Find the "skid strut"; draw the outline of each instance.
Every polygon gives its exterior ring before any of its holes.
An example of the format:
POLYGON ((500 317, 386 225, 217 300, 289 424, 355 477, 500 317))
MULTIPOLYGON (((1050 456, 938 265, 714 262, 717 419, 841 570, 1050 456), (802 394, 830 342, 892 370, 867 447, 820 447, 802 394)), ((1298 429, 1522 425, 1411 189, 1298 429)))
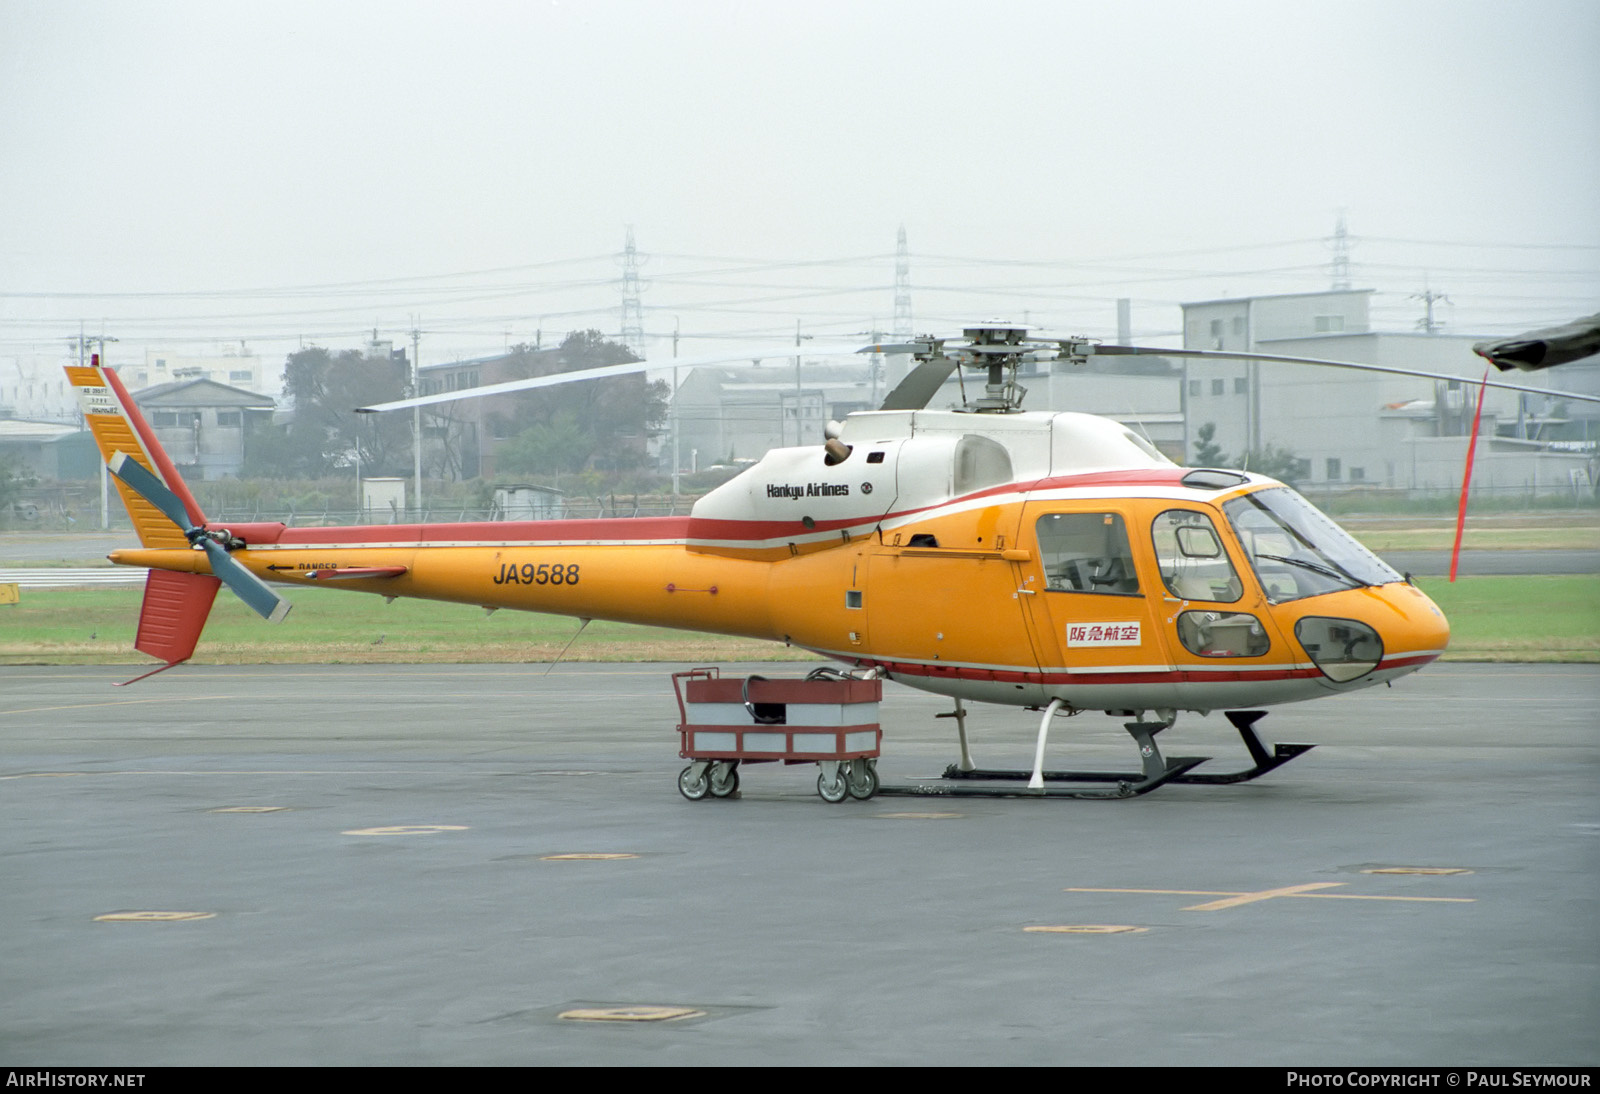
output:
POLYGON ((1111 774, 1097 773, 1091 778, 1062 778, 1063 773, 1042 771, 1043 754, 1051 721, 1064 704, 1058 698, 1051 703, 1042 716, 1035 753, 1034 767, 1031 771, 968 769, 953 765, 943 774, 946 780, 969 780, 986 779, 1028 781, 1027 787, 987 787, 944 783, 880 788, 880 794, 914 796, 1005 797, 1048 797, 1086 799, 1119 799, 1140 796, 1184 776, 1193 768, 1206 761, 1206 757, 1163 758, 1155 742, 1155 735, 1169 726, 1170 722, 1131 722, 1124 725, 1139 747, 1142 769, 1139 773, 1111 774), (1114 782, 1117 786, 1108 790, 1081 790, 1045 786, 1045 781, 1081 781, 1114 782))
MULTIPOLYGON (((1230 773, 1192 774, 1188 770, 1209 758, 1196 758, 1180 771, 1170 771, 1180 760, 1167 761, 1169 774, 1140 793, 1167 783, 1193 785, 1223 785, 1250 781, 1285 764, 1316 746, 1307 744, 1275 743, 1270 754, 1255 731, 1254 724, 1266 715, 1264 711, 1228 711, 1224 715, 1239 733, 1254 763, 1251 767, 1230 773)), ((1125 727, 1139 745, 1144 769, 1143 773, 1074 771, 1044 771, 1037 773, 1043 782, 1113 782, 1121 784, 1151 778, 1152 765, 1161 761, 1154 737, 1167 723, 1126 723, 1125 727)), ((1031 779, 1035 773, 1031 771, 1004 769, 981 769, 963 770, 952 764, 942 775, 946 780, 979 780, 1018 781, 1031 779)))

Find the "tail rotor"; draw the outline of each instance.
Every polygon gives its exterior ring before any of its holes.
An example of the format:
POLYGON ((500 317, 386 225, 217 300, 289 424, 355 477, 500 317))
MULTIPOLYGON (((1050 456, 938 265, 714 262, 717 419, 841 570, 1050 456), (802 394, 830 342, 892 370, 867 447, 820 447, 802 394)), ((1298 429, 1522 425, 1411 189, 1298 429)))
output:
POLYGON ((291 604, 228 553, 244 544, 224 530, 213 530, 194 524, 182 500, 159 478, 126 453, 118 449, 107 463, 109 471, 129 488, 156 508, 181 530, 190 544, 202 548, 206 553, 212 574, 224 582, 248 606, 269 622, 280 622, 290 610, 291 604))

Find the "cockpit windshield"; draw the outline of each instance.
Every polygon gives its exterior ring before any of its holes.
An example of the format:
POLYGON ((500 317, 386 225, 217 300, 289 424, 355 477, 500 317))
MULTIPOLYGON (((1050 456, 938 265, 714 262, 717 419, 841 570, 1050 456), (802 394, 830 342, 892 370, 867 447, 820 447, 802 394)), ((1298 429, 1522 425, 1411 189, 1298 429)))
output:
POLYGON ((1388 584, 1403 578, 1297 493, 1286 487, 1274 487, 1245 495, 1223 504, 1223 508, 1271 603, 1280 603, 1347 589, 1388 584))

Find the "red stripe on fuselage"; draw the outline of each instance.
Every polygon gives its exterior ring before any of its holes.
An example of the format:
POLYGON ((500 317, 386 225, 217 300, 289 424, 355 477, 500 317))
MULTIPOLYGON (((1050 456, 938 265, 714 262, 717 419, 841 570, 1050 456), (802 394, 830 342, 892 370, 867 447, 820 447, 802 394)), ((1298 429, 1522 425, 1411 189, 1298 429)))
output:
MULTIPOLYGON (((1153 668, 1147 671, 1108 672, 1048 670, 1043 672, 905 663, 867 658, 863 658, 857 663, 881 667, 890 672, 910 676, 1049 685, 1072 684, 1084 686, 1104 685, 1172 683, 1227 683, 1314 679, 1323 674, 1314 667, 1298 667, 1200 671, 1153 668)), ((1420 667, 1437 659, 1437 653, 1384 659, 1373 671, 1420 667)))
POLYGON ((374 544, 482 543, 488 545, 511 541, 556 541, 593 540, 613 542, 664 540, 682 542, 686 536, 689 517, 639 517, 561 520, 354 526, 319 528, 287 528, 270 541, 282 546, 334 546, 351 543, 374 544))
POLYGON ((478 522, 352 526, 325 528, 286 528, 279 532, 269 525, 233 526, 234 531, 253 544, 328 546, 350 543, 426 544, 436 542, 493 544, 508 541, 561 541, 590 540, 604 542, 670 541, 742 541, 754 543, 811 537, 867 524, 904 519, 981 499, 1025 494, 1038 491, 1109 486, 1180 487, 1184 468, 1102 472, 1046 478, 1026 483, 1006 484, 920 508, 886 513, 865 512, 856 516, 817 521, 808 529, 801 520, 750 520, 700 517, 639 517, 506 522, 478 522))

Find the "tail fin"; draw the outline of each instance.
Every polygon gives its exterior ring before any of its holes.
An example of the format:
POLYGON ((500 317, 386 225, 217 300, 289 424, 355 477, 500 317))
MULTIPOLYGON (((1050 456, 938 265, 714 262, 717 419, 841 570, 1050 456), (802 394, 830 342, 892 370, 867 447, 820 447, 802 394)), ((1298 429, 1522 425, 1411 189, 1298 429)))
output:
MULTIPOLYGON (((204 525, 204 514, 114 370, 101 365, 97 355, 89 367, 68 367, 66 371, 103 459, 109 463, 118 450, 158 477, 182 503, 193 525, 204 525)), ((151 569, 148 573, 134 648, 165 661, 161 667, 125 683, 133 683, 191 658, 221 582, 214 576, 151 569)), ((159 509, 114 475, 113 479, 143 546, 153 548, 189 548, 187 536, 159 509)))
MULTIPOLYGON (((78 397, 88 427, 96 441, 103 460, 109 462, 114 452, 121 450, 159 478, 182 501, 193 525, 202 526, 206 522, 202 511, 114 370, 100 364, 97 355, 89 367, 70 366, 65 369, 78 397)), ((121 479, 116 479, 117 489, 143 546, 157 548, 186 548, 190 545, 182 529, 174 525, 158 508, 129 488, 121 479)))

